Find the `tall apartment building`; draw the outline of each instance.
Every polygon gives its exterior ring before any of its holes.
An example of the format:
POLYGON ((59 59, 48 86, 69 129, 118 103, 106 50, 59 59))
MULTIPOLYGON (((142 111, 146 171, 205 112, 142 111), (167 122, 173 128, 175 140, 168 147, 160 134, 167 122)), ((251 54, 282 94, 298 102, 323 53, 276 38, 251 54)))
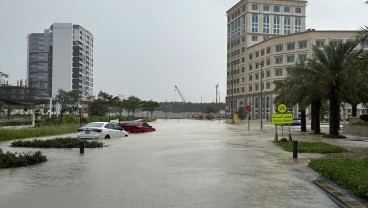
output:
POLYGON ((235 96, 239 96, 239 89, 243 88, 245 84, 238 81, 244 79, 245 75, 251 70, 246 53, 250 46, 266 41, 274 37, 298 33, 305 31, 306 25, 306 5, 307 1, 303 0, 242 0, 227 11, 227 92, 226 101, 229 111, 233 112, 237 111, 239 103, 235 96))
POLYGON ((70 23, 54 23, 50 28, 41 33, 32 33, 28 35, 27 79, 29 87, 34 87, 42 89, 47 89, 49 97, 55 97, 59 89, 78 92, 83 98, 93 94, 93 38, 92 34, 81 26, 70 23))

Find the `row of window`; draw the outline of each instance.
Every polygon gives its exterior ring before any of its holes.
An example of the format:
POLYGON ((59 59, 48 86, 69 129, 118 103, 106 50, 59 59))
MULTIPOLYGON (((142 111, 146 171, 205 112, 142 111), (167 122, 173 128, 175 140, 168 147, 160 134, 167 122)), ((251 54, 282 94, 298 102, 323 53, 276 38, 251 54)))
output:
MULTIPOLYGON (((227 93, 229 95, 233 94, 231 93, 237 94, 241 93, 245 93, 245 87, 243 87, 239 88, 229 89, 227 93)), ((249 84, 248 87, 248 92, 253 92, 253 90, 254 88, 254 92, 259 92, 261 84, 259 83, 255 83, 253 88, 253 84, 249 84)), ((263 82, 262 85, 262 90, 270 91, 271 89, 271 82, 267 81, 269 82, 263 82)))
MULTIPOLYGON (((269 33, 278 34, 284 34, 286 35, 291 34, 291 29, 292 21, 290 20, 293 20, 294 29, 294 33, 297 33, 301 32, 302 28, 302 18, 300 17, 296 17, 292 18, 289 16, 282 16, 284 17, 277 16, 273 16, 273 20, 271 25, 271 17, 268 15, 263 15, 263 19, 262 23, 263 23, 262 31, 259 30, 259 15, 257 14, 252 14, 252 25, 251 29, 252 33, 257 33, 261 32, 265 34, 271 34, 269 33), (281 30, 281 26, 283 26, 285 30, 281 31, 281 30), (270 29, 272 24, 272 26, 273 30, 270 29), (283 22, 283 24, 280 23, 283 22)), ((228 35, 234 35, 230 33, 232 32, 238 32, 236 31, 229 31, 228 35)))
MULTIPOLYGON (((252 12, 253 11, 260 11, 261 7, 262 9, 262 11, 268 12, 272 11, 273 12, 279 13, 282 12, 287 13, 291 13, 291 7, 289 6, 270 5, 264 4, 265 5, 260 5, 255 3, 251 5, 252 12)), ((295 7, 294 9, 294 13, 297 14, 301 14, 302 12, 302 8, 300 7, 295 7)))

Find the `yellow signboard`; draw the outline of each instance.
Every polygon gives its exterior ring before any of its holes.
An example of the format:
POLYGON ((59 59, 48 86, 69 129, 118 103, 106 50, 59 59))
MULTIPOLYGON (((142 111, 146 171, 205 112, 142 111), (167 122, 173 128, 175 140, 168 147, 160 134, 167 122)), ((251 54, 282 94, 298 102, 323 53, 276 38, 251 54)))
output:
POLYGON ((277 107, 278 112, 281 113, 285 113, 287 110, 287 106, 284 104, 279 104, 277 107))
POLYGON ((239 116, 239 114, 234 114, 233 117, 234 121, 237 122, 238 122, 239 116))
POLYGON ((272 124, 293 124, 293 114, 272 114, 272 124))

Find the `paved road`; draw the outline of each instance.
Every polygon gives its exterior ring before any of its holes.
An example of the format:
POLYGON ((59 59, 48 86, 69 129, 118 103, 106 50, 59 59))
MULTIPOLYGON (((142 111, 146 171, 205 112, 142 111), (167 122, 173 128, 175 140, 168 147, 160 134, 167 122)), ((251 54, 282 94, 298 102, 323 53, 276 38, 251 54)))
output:
MULTIPOLYGON (((94 208, 109 207, 209 207, 214 208, 239 207, 338 207, 311 182, 319 176, 306 166, 308 159, 319 155, 300 154, 300 159, 293 160, 291 153, 285 152, 272 144, 273 134, 272 127, 266 125, 266 130, 260 131, 258 127, 252 126, 251 131, 247 131, 244 125, 232 125, 217 121, 167 120, 159 120, 153 124, 157 132, 141 134, 132 134, 127 138, 104 140, 109 147, 94 150, 86 149, 85 154, 80 156, 78 149, 71 150, 63 149, 59 150, 51 149, 42 150, 48 157, 48 162, 30 167, 0 170, 0 207, 13 208, 23 207, 32 208, 90 207, 94 208)), ((9 148, 9 142, 0 143, 2 150, 23 152, 29 149, 9 148)))

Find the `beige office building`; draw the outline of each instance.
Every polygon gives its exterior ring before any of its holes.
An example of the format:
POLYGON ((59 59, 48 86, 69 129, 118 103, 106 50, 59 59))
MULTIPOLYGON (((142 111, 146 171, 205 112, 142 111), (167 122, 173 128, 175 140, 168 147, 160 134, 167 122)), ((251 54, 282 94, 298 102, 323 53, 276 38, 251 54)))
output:
MULTIPOLYGON (((312 29, 305 30, 306 10, 306 5, 307 1, 301 0, 242 0, 227 11, 228 22, 227 53, 227 94, 226 98, 227 110, 231 113, 236 112, 239 107, 243 107, 248 105, 252 106, 251 117, 256 119, 260 118, 261 104, 262 102, 262 118, 268 119, 274 111, 275 107, 273 103, 274 98, 277 94, 274 91, 274 81, 285 78, 287 74, 286 67, 294 65, 299 60, 307 59, 312 56, 312 49, 313 45, 321 47, 332 41, 336 43, 349 40, 354 40, 356 35, 356 31, 316 31, 312 29)), ((294 115, 298 117, 298 108, 294 107, 294 115)))

